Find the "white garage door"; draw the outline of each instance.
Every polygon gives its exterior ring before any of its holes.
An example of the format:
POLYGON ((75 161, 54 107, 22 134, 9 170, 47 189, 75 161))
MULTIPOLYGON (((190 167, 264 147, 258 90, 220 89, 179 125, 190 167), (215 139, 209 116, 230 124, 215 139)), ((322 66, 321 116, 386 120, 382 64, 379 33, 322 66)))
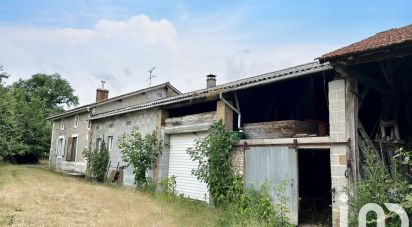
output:
POLYGON ((209 194, 207 188, 207 184, 198 180, 197 177, 191 174, 192 169, 198 169, 198 162, 195 162, 190 159, 190 155, 186 152, 187 148, 195 146, 195 139, 202 138, 208 135, 204 132, 200 133, 194 134, 193 133, 175 134, 170 136, 170 145, 169 166, 169 170, 168 177, 175 176, 176 178, 176 188, 177 194, 184 194, 184 196, 190 198, 208 202, 209 200, 209 194))

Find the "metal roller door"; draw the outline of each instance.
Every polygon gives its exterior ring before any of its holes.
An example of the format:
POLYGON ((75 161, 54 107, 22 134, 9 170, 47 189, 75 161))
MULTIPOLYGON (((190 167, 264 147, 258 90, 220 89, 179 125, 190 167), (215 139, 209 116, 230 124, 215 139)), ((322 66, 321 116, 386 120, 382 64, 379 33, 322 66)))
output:
POLYGON ((176 176, 176 188, 177 194, 182 194, 186 197, 207 202, 209 202, 209 195, 206 183, 199 181, 196 176, 192 175, 192 169, 198 169, 198 162, 195 162, 190 159, 190 155, 185 151, 190 147, 194 147, 196 139, 205 137, 207 134, 205 132, 193 134, 195 133, 174 134, 170 136, 170 145, 169 164, 169 168, 168 177, 176 176))

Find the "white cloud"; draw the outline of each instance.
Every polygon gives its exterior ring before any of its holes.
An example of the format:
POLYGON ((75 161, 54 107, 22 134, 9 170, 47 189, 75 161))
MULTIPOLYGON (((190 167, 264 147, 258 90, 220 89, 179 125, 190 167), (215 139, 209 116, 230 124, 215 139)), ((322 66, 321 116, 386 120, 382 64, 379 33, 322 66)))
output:
POLYGON ((272 44, 246 43, 239 38, 239 34, 235 34, 228 29, 236 18, 232 16, 229 23, 223 23, 224 18, 211 19, 191 20, 190 26, 177 31, 176 26, 166 19, 153 20, 145 15, 139 15, 123 21, 119 21, 104 19, 97 21, 93 27, 86 29, 69 28, 59 29, 51 29, 32 27, 1 27, 0 42, 2 46, 0 53, 0 65, 4 65, 13 80, 20 78, 27 78, 34 73, 59 73, 70 82, 80 97, 81 104, 93 102, 95 89, 100 84, 99 80, 105 80, 112 96, 147 87, 148 70, 156 65, 154 84, 169 81, 184 92, 205 87, 205 75, 211 73, 217 74, 219 83, 280 69, 285 67, 308 62, 334 47, 309 43, 291 44, 284 46, 272 44))

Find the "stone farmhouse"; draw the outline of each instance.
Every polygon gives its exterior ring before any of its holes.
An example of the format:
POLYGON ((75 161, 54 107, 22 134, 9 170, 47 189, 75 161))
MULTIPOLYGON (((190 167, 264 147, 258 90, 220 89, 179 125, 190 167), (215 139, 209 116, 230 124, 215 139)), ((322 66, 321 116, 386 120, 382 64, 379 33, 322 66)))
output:
MULTIPOLYGON (((307 223, 328 216, 334 226, 339 226, 339 207, 345 202, 340 200, 345 188, 361 178, 362 151, 371 147, 377 152, 385 164, 389 165, 397 147, 410 147, 412 140, 412 35, 412 25, 381 32, 361 41, 321 56, 313 62, 220 85, 216 85, 216 76, 208 74, 205 89, 182 94, 168 83, 109 99, 104 90, 98 89, 96 103, 80 107, 50 118, 53 123, 53 132, 50 155, 50 167, 63 171, 84 172, 86 163, 80 153, 83 148, 96 146, 103 140, 107 141, 111 157, 110 172, 119 170, 119 166, 124 166, 117 144, 118 136, 137 127, 144 134, 156 129, 159 137, 164 143, 162 154, 154 164, 153 169, 149 174, 155 181, 165 177, 176 176, 177 192, 188 197, 210 203, 207 186, 191 174, 191 170, 197 167, 185 150, 194 145, 195 139, 207 136, 207 129, 213 121, 222 120, 228 130, 237 131, 245 136, 237 143, 236 168, 243 175, 245 187, 257 186, 269 180, 274 184, 286 178, 291 183, 286 192, 289 199, 289 217, 293 224, 307 223)), ((124 168, 122 182, 126 185, 133 185, 133 177, 130 169, 124 168)))

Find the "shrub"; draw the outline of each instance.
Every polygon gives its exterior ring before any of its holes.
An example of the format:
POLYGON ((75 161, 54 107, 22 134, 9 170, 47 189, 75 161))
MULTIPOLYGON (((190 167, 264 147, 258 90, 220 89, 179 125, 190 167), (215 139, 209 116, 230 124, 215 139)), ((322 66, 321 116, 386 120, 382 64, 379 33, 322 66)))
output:
POLYGON ((187 150, 190 155, 192 160, 200 162, 197 170, 192 170, 192 174, 207 184, 210 193, 216 206, 223 208, 218 225, 225 226, 238 225, 243 226, 247 225, 252 226, 260 225, 277 226, 289 226, 287 215, 288 211, 287 204, 288 198, 284 195, 288 182, 282 182, 274 188, 269 182, 256 189, 251 188, 244 190, 242 176, 236 174, 233 167, 233 159, 235 152, 235 144, 239 139, 238 135, 227 131, 221 120, 211 125, 209 129, 209 134, 207 137, 197 140, 194 147, 187 150), (276 200, 276 205, 272 206, 272 199, 269 193, 271 190, 275 190, 276 200))
MULTIPOLYGON (((401 205, 410 215, 411 207, 411 184, 398 173, 394 167, 388 170, 384 165, 378 155, 372 149, 368 149, 363 152, 364 160, 362 168, 362 173, 363 177, 361 181, 354 184, 352 189, 346 189, 349 196, 348 204, 350 211, 350 219, 349 221, 351 225, 356 225, 358 221, 358 213, 363 206, 368 203, 375 203, 379 205, 384 209, 385 209, 384 203, 395 203, 401 205)), ((390 226, 400 226, 400 221, 397 215, 386 210, 385 210, 386 216, 386 223, 390 226)), ((372 212, 367 215, 367 222, 371 224, 376 223, 376 215, 372 212)))
POLYGON ((159 183, 161 187, 161 190, 162 194, 167 195, 175 196, 176 188, 176 178, 177 177, 173 176, 169 178, 165 177, 161 179, 160 179, 159 183))
POLYGON ((192 170, 192 174, 196 176, 200 180, 206 183, 212 198, 216 206, 221 206, 230 201, 229 193, 232 189, 236 177, 233 170, 233 157, 235 150, 235 144, 240 138, 235 134, 227 131, 224 126, 221 120, 211 125, 208 131, 210 133, 207 137, 197 140, 194 147, 187 150, 188 154, 190 155, 192 160, 200 162, 197 170, 192 170))
POLYGON ((151 169, 153 163, 160 153, 160 143, 157 138, 156 130, 149 134, 147 134, 143 137, 139 131, 136 129, 129 135, 124 134, 120 139, 119 147, 122 152, 122 157, 123 161, 127 163, 128 166, 132 166, 134 175, 135 184, 142 189, 148 189, 154 191, 155 186, 154 185, 151 178, 146 178, 146 171, 151 169))
POLYGON ((104 141, 103 141, 100 146, 99 148, 95 148, 94 150, 89 149, 85 149, 83 152, 83 156, 86 158, 87 162, 87 172, 90 178, 94 179, 103 183, 108 166, 110 157, 109 158, 109 153, 104 141))
POLYGON ((277 226, 281 227, 286 226, 290 226, 288 216, 287 218, 288 211, 287 204, 288 198, 285 194, 286 187, 289 182, 285 180, 274 186, 269 182, 263 184, 259 187, 246 189, 240 194, 239 199, 225 207, 219 220, 219 225, 224 226, 277 226), (270 194, 270 190, 274 190, 276 199, 274 207, 270 194))

